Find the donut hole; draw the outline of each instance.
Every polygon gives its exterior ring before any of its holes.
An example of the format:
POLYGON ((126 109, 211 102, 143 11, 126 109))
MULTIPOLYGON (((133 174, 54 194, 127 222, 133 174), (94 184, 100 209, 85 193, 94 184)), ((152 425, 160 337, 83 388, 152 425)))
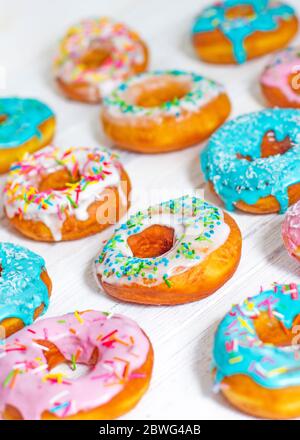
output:
POLYGON ((1 124, 7 121, 8 117, 8 116, 4 114, 0 114, 0 124, 1 124))
MULTIPOLYGON (((293 148, 293 144, 291 140, 288 136, 281 141, 277 140, 273 131, 267 131, 264 136, 261 147, 261 158, 266 158, 277 155, 283 155, 292 148, 293 148)), ((244 159, 252 162, 253 158, 249 155, 244 155, 240 153, 237 153, 236 156, 239 159, 244 159)))
POLYGON ((249 18, 247 19, 253 18, 256 14, 254 8, 250 5, 238 5, 240 6, 235 6, 228 8, 225 14, 225 17, 229 20, 234 20, 242 18, 249 18))
MULTIPOLYGON (((271 344, 278 347, 284 347, 296 345, 293 343, 295 336, 292 329, 287 329, 280 320, 273 316, 269 316, 268 312, 262 312, 254 321, 254 326, 257 334, 259 338, 263 343, 267 344, 271 344)), ((293 323, 296 325, 296 322, 293 323)))
POLYGON ((138 258, 155 258, 160 256, 166 253, 173 247, 175 234, 174 229, 170 227, 162 225, 152 225, 140 232, 140 233, 132 235, 128 238, 127 242, 134 256, 138 258))
POLYGON ((51 374, 60 375, 68 380, 77 380, 82 377, 86 376, 91 370, 91 366, 85 364, 79 363, 76 364, 76 368, 73 368, 71 364, 67 362, 63 362, 55 367, 51 370, 51 374))
POLYGON ((79 182, 80 178, 79 172, 72 176, 68 170, 64 168, 65 169, 58 170, 52 173, 47 174, 41 177, 38 187, 40 192, 56 190, 57 191, 62 191, 66 189, 70 185, 79 182))
POLYGON ((92 69, 96 69, 102 66, 107 63, 111 60, 112 47, 109 42, 103 42, 95 40, 96 41, 92 42, 89 48, 83 55, 79 60, 79 63, 82 64, 85 70, 92 69))
POLYGON ((45 347, 44 355, 46 359, 48 366, 48 373, 51 373, 51 375, 61 377, 67 380, 76 380, 88 374, 95 366, 99 359, 99 352, 97 346, 93 351, 91 356, 88 362, 80 362, 80 356, 82 352, 80 345, 78 345, 78 348, 74 350, 74 354, 71 360, 67 360, 59 350, 54 343, 48 340, 38 340, 34 341, 41 346, 45 347))
POLYGON ((278 141, 275 136, 275 133, 272 131, 268 131, 264 136, 261 148, 261 156, 262 158, 266 158, 272 156, 279 155, 277 154, 283 155, 293 147, 291 140, 288 136, 284 139, 282 141, 278 141))
POLYGON ((166 75, 159 77, 149 79, 140 84, 137 84, 131 87, 127 93, 126 101, 130 104, 136 105, 140 107, 149 108, 157 107, 172 101, 181 99, 182 98, 191 91, 191 83, 188 81, 180 81, 166 75))

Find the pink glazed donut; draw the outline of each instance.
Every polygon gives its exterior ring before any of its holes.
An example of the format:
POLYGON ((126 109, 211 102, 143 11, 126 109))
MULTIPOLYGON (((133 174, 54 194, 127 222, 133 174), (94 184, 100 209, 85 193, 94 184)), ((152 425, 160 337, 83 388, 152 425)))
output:
POLYGON ((125 413, 135 406, 147 389, 150 381, 153 362, 153 351, 149 339, 135 322, 121 315, 113 315, 97 311, 84 311, 39 321, 5 340, 0 341, 0 417, 11 420, 20 419, 98 419, 113 419, 125 413), (70 378, 65 374, 55 372, 53 368, 62 363, 67 363, 74 371, 78 363, 88 365, 89 371, 78 379, 70 378))
POLYGON ((269 65, 265 68, 260 81, 263 93, 271 105, 274 106, 290 108, 300 108, 300 47, 296 48, 288 48, 276 54, 269 65))
POLYGON ((300 261, 300 201, 290 207, 285 217, 282 227, 282 235, 284 243, 290 255, 300 261))

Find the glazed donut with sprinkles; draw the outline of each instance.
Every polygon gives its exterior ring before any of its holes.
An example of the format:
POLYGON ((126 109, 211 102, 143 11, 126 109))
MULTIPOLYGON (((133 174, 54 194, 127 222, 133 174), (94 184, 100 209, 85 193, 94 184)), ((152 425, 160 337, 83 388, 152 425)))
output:
POLYGON ((291 418, 300 416, 300 377, 299 334, 292 329, 299 327, 300 307, 299 286, 293 283, 286 285, 275 284, 271 289, 263 291, 258 295, 247 299, 240 305, 234 306, 221 322, 216 333, 213 352, 213 369, 216 382, 216 391, 220 390, 227 399, 235 406, 241 410, 253 415, 266 418, 291 418))
POLYGON ((288 207, 300 199, 300 145, 300 117, 297 110, 289 109, 273 109, 242 115, 224 124, 211 138, 201 156, 202 171, 215 192, 223 201, 227 210, 232 210, 236 207, 244 211, 259 214, 273 213, 277 212, 284 213, 288 207))
POLYGON ((192 34, 193 42, 196 52, 200 58, 208 62, 228 64, 232 63, 241 64, 253 58, 258 57, 285 47, 295 35, 298 29, 298 20, 292 7, 282 2, 271 0, 225 0, 214 4, 204 9, 193 23, 192 34))
POLYGON ((105 98, 103 104, 103 109, 101 117, 104 131, 110 140, 118 147, 142 153, 159 153, 182 149, 202 141, 211 135, 228 117, 231 107, 229 99, 223 87, 214 81, 197 74, 176 70, 148 72, 134 77, 123 83, 110 95, 105 98))
POLYGON ((135 406, 147 390, 151 377, 153 362, 153 351, 150 340, 135 322, 124 316, 95 311, 84 311, 42 320, 20 331, 17 336, 8 338, 0 347, 0 414, 2 418, 11 420, 22 419, 36 420, 41 419, 87 419, 92 420, 113 419, 127 412, 135 406), (77 378, 69 378, 66 373, 56 373, 54 368, 63 363, 67 364, 73 371, 79 363, 90 367, 86 374, 77 378))
POLYGON ((11 224, 24 235, 34 240, 49 241, 57 241, 78 239, 101 231, 110 225, 116 223, 128 208, 128 199, 131 187, 127 174, 114 154, 100 148, 87 148, 83 147, 61 150, 55 147, 47 147, 39 152, 27 157, 22 161, 13 165, 7 179, 4 191, 4 206, 5 212, 11 224))
POLYGON ((164 202, 137 213, 119 227, 105 245, 96 260, 96 273, 101 286, 109 295, 125 301, 147 304, 162 305, 171 305, 195 301, 212 294, 226 282, 234 273, 238 265, 241 252, 241 236, 238 226, 230 216, 201 199, 195 197, 185 196, 185 197, 164 202))
POLYGON ((93 103, 99 102, 121 82, 130 76, 144 71, 147 67, 148 61, 148 50, 146 45, 136 33, 123 24, 115 22, 108 18, 96 18, 94 19, 86 19, 71 27, 60 43, 57 55, 54 62, 54 73, 56 81, 61 91, 70 99, 93 103))
POLYGON ((53 139, 55 128, 55 117, 53 111, 44 103, 35 99, 10 97, 8 98, 0 98, 0 173, 4 173, 8 171, 12 163, 21 159, 25 153, 32 153, 47 145, 53 139))
POLYGON ((300 48, 289 48, 283 51, 282 51, 275 55, 273 60, 265 68, 260 81, 261 87, 264 95, 272 106, 292 108, 300 108, 300 48))
POLYGON ((0 348, 1 346, 1 340, 16 332, 26 325, 30 325, 39 316, 47 310, 52 287, 51 281, 45 267, 45 262, 43 258, 31 251, 21 246, 10 243, 0 243, 0 348))

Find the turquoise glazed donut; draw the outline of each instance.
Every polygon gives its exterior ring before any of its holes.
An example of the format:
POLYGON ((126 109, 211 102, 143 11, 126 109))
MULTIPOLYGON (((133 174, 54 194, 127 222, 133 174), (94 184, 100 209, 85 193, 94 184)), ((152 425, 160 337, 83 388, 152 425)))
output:
MULTIPOLYGON (((201 166, 206 180, 212 183, 214 190, 224 203, 227 210, 232 211, 237 203, 242 210, 259 213, 275 212, 279 210, 283 214, 291 203, 289 196, 289 188, 300 182, 300 114, 297 110, 287 109, 270 109, 240 116, 224 124, 210 139, 201 156, 201 166), (286 151, 282 154, 268 155, 268 157, 262 157, 262 144, 266 134, 272 137, 273 132, 277 143, 286 142, 286 138, 290 139, 289 145, 284 146, 286 151), (256 212, 250 208, 268 196, 273 196, 276 200, 272 210, 268 210, 270 206, 260 207, 256 212), (240 207, 240 202, 247 204, 247 208, 240 207)), ((292 202, 295 203, 300 197, 296 193, 292 202)))
POLYGON ((53 136, 54 132, 55 119, 52 110, 45 104, 35 99, 25 99, 13 97, 7 98, 0 98, 0 172, 4 172, 8 170, 11 163, 21 158, 27 152, 33 152, 50 142, 53 136))
POLYGON ((256 415, 271 417, 293 417, 300 414, 300 388, 290 390, 290 401, 286 403, 279 393, 289 387, 300 387, 299 326, 294 326, 298 322, 297 318, 300 314, 300 294, 299 286, 295 284, 281 285, 275 283, 269 290, 262 291, 256 296, 248 298, 240 305, 235 305, 220 323, 215 336, 213 351, 213 369, 215 380, 215 391, 221 390, 229 400, 241 409, 256 415), (263 396, 265 404, 263 409, 259 407, 260 396, 263 396), (293 407, 293 401, 295 397, 299 408, 293 407), (245 392, 247 395, 244 401, 243 396, 245 392))
POLYGON ((45 269, 45 262, 43 258, 29 250, 21 246, 15 245, 11 243, 0 243, 0 265, 1 269, 0 284, 0 320, 1 338, 3 329, 7 337, 11 333, 10 328, 11 322, 5 324, 5 320, 12 318, 21 320, 24 325, 29 325, 34 321, 36 309, 43 306, 43 313, 48 309, 49 299, 51 284, 45 269), (45 276, 40 278, 44 271, 45 276))
MULTIPOLYGON (((199 46, 199 53, 201 58, 201 41, 197 42, 197 36, 205 35, 209 37, 209 33, 216 31, 230 41, 232 48, 231 53, 236 63, 240 64, 256 56, 263 55, 263 53, 253 53, 250 57, 245 46, 246 39, 258 32, 268 33, 280 29, 280 22, 289 22, 295 18, 295 12, 292 7, 283 3, 270 0, 227 0, 217 3, 204 9, 196 19, 193 24, 192 31, 195 47, 199 46), (233 8, 238 8, 249 7, 251 13, 235 17, 228 16, 229 11, 233 8)), ((282 41, 282 44, 275 47, 270 47, 269 50, 275 50, 285 45, 297 30, 297 22, 293 33, 292 31, 287 41, 282 41)), ((224 62, 217 59, 206 60, 218 63, 219 62, 224 62)), ((258 37, 263 45, 264 34, 258 37)), ((270 51, 266 48, 265 54, 270 51)), ((207 48, 209 51, 209 43, 207 43, 207 48)), ((222 46, 220 50, 222 53, 222 46)))

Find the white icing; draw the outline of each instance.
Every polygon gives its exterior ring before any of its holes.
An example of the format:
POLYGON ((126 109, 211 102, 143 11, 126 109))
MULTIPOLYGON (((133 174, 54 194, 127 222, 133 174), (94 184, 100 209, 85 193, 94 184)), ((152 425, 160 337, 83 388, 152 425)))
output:
POLYGON ((182 71, 154 71, 136 75, 120 85, 112 94, 104 99, 103 106, 103 112, 108 117, 124 119, 128 124, 128 119, 161 117, 167 115, 177 117, 181 116, 186 112, 196 112, 224 92, 223 86, 211 80, 196 74, 182 71), (181 83, 187 90, 187 93, 183 97, 167 102, 163 105, 152 107, 145 107, 136 105, 139 95, 146 89, 148 93, 158 89, 167 85, 169 81, 181 83))
POLYGON ((120 226, 104 247, 95 264, 96 270, 102 281, 111 284, 148 284, 155 285, 160 284, 170 277, 184 272, 190 268, 201 263, 208 255, 225 243, 230 233, 230 228, 224 221, 224 216, 222 211, 200 199, 194 199, 190 197, 183 198, 153 206, 146 211, 138 213, 130 217, 128 221, 120 226), (134 256, 128 242, 128 238, 132 235, 141 233, 150 226, 157 224, 174 228, 174 242, 172 248, 164 254, 155 258, 138 258, 134 256), (175 203, 175 208, 170 211, 170 203, 175 203), (139 271, 139 266, 142 262, 143 269, 139 271))

